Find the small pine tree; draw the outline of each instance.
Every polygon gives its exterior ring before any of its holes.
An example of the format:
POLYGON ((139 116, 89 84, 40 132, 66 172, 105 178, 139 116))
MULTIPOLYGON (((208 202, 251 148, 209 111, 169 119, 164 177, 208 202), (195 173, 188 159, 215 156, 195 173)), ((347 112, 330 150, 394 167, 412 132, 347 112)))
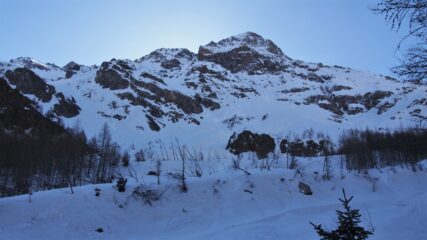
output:
POLYGON ((127 178, 120 177, 118 180, 116 185, 119 192, 125 192, 126 190, 126 188, 127 178))
POLYGON ((321 240, 364 240, 368 238, 368 236, 374 234, 371 232, 366 230, 362 227, 359 226, 361 214, 360 214, 358 209, 351 209, 349 204, 353 197, 347 198, 344 189, 343 190, 344 199, 339 199, 342 203, 344 207, 344 211, 337 210, 338 220, 338 228, 332 231, 328 231, 324 230, 320 224, 318 225, 314 224, 311 222, 309 223, 313 226, 317 233, 321 238, 321 240))

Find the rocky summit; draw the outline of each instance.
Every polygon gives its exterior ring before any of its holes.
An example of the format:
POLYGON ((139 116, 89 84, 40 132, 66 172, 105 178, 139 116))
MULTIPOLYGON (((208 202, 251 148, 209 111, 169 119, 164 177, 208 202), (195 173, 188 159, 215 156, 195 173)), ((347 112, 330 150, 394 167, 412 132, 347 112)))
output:
POLYGON ((255 133, 281 137, 311 129, 325 132, 335 139, 345 129, 356 127, 378 130, 403 126, 425 126, 427 122, 427 86, 419 83, 399 80, 391 77, 338 66, 330 66, 320 63, 311 63, 290 58, 272 41, 252 32, 248 32, 201 46, 196 54, 186 49, 159 49, 136 60, 114 59, 92 66, 85 66, 72 61, 63 67, 23 57, 0 63, 0 77, 5 84, 38 105, 41 113, 59 121, 68 126, 72 126, 78 121, 89 135, 95 135, 104 121, 111 126, 113 137, 126 146, 157 140, 168 141, 177 138, 183 143, 207 148, 225 148, 228 140, 233 133, 249 130, 255 133))

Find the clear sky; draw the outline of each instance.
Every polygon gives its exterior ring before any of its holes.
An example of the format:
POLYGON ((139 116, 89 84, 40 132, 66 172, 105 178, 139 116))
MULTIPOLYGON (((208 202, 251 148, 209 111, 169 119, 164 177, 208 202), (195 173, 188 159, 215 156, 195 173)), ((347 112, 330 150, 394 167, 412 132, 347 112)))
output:
POLYGON ((0 60, 6 61, 21 56, 30 56, 45 62, 52 62, 61 66, 72 60, 82 64, 99 64, 103 61, 113 58, 121 58, 136 59, 158 48, 167 47, 187 48, 196 53, 199 46, 247 31, 253 31, 273 41, 290 57, 311 62, 321 62, 332 65, 340 65, 389 75, 389 68, 397 63, 396 46, 403 34, 394 32, 385 24, 383 16, 374 15, 369 9, 378 1, 371 0, 173 0, 0 0, 1 11, 0 18, 0 60))

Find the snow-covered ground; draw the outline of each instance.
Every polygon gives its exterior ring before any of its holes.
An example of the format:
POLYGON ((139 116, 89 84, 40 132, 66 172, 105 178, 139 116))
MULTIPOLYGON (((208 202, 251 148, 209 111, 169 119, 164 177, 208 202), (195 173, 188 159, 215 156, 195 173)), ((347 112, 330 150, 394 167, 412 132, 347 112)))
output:
MULTIPOLYGON (((128 176, 127 192, 119 193, 114 184, 90 185, 74 188, 74 195, 68 188, 34 193, 29 203, 29 195, 18 196, 0 199, 0 239, 44 239, 124 239, 246 239, 314 239, 318 238, 308 221, 319 223, 328 228, 336 227, 336 210, 342 208, 337 198, 341 197, 341 189, 345 187, 347 194, 355 195, 351 206, 361 210, 362 218, 362 225, 369 229, 374 228, 374 234, 370 239, 404 240, 427 239, 427 230, 425 226, 427 222, 427 171, 406 169, 398 167, 372 170, 367 173, 348 172, 340 169, 340 160, 337 156, 332 161, 333 176, 330 182, 322 179, 323 158, 313 158, 299 159, 299 171, 285 169, 283 159, 269 171, 255 166, 248 158, 241 163, 252 175, 247 175, 242 171, 231 169, 231 160, 211 158, 202 162, 203 177, 188 177, 188 193, 179 192, 177 180, 168 177, 168 173, 180 171, 180 161, 162 161, 161 185, 156 185, 156 176, 147 176, 148 170, 154 170, 155 162, 132 163, 133 167, 138 174, 138 180, 128 176), (133 188, 142 183, 152 188, 165 192, 161 200, 150 206, 130 196, 133 188), (297 186, 300 181, 310 184, 314 195, 307 196, 300 193, 297 186), (95 197, 95 188, 101 188, 101 196, 95 197), (97 228, 103 228, 104 232, 96 232, 97 228)), ((419 164, 426 169, 427 160, 419 164)), ((187 167, 189 173, 192 165, 188 162, 187 167)), ((125 175, 127 169, 121 169, 125 175)))

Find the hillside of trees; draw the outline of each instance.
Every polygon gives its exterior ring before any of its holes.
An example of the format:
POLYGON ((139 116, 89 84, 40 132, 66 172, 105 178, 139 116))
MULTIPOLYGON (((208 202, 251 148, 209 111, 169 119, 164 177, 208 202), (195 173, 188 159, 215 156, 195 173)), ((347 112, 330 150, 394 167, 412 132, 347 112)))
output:
POLYGON ((427 158, 427 129, 412 128, 414 129, 401 129, 396 131, 376 132, 369 130, 349 130, 343 133, 339 141, 339 146, 336 153, 343 154, 346 164, 348 170, 355 170, 362 171, 371 168, 379 168, 387 166, 408 166, 416 170, 416 163, 427 158))
POLYGON ((88 140, 78 124, 70 129, 66 129, 60 124, 42 115, 35 103, 24 96, 17 90, 11 89, 4 79, 0 79, 0 197, 8 196, 61 187, 71 187, 84 184, 110 182, 114 175, 114 170, 121 158, 119 145, 112 141, 108 126, 104 125, 98 136, 88 140))
POLYGON ((118 144, 113 142, 107 125, 105 125, 99 135, 88 140, 84 132, 78 128, 66 129, 66 131, 58 135, 53 135, 45 128, 39 128, 37 132, 33 134, 19 133, 15 131, 8 131, 4 129, 0 129, 0 179, 0 196, 9 196, 56 188, 78 186, 90 183, 100 183, 111 182, 114 176, 114 172, 115 168, 119 163, 122 157, 118 144))

